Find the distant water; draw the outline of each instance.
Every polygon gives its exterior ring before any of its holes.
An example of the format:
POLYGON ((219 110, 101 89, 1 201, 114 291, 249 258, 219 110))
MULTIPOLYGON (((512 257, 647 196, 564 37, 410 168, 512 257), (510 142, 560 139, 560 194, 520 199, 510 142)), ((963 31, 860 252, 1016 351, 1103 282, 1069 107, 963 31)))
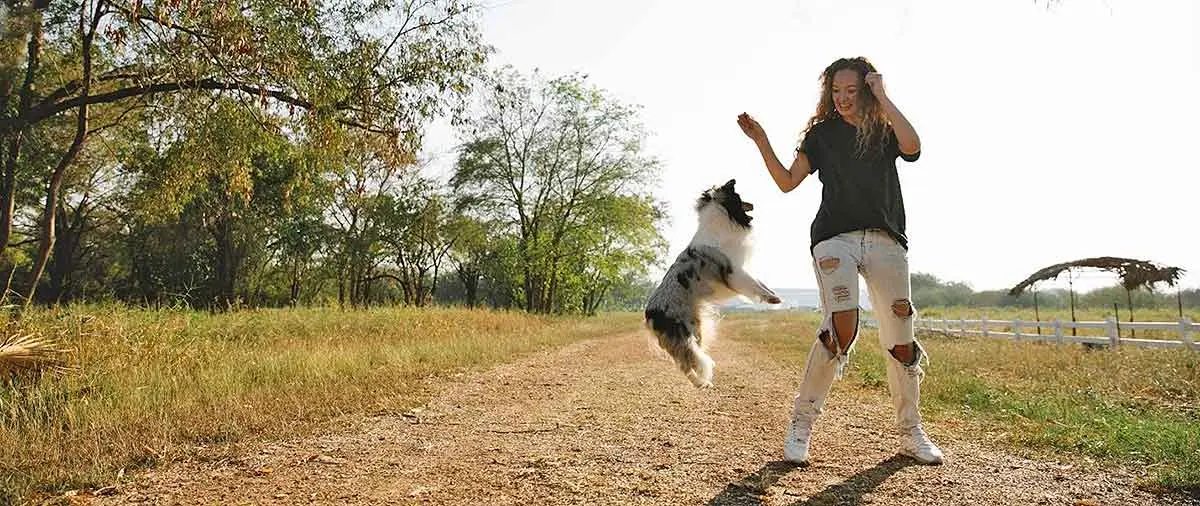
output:
MULTIPOLYGON (((807 288, 783 288, 774 290, 784 302, 777 305, 761 303, 748 303, 738 298, 732 298, 720 307, 724 311, 759 311, 782 310, 820 310, 820 298, 818 290, 807 288)), ((865 310, 870 308, 869 301, 866 293, 861 293, 860 298, 860 304, 865 310)))

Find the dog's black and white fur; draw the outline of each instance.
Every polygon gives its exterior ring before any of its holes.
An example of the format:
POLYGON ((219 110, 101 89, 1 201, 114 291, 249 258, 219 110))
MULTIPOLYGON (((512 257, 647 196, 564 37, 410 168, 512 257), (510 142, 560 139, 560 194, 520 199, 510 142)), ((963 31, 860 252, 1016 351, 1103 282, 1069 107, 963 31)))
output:
POLYGON ((703 388, 711 387, 714 362, 705 350, 706 337, 710 342, 714 328, 714 304, 738 295, 774 304, 780 302, 778 296, 743 269, 750 247, 749 240, 752 204, 743 201, 734 189, 735 181, 731 179, 725 185, 708 189, 699 198, 696 205, 699 221, 698 229, 687 248, 679 255, 649 299, 645 312, 645 324, 657 338, 658 344, 673 360, 695 386, 703 388))

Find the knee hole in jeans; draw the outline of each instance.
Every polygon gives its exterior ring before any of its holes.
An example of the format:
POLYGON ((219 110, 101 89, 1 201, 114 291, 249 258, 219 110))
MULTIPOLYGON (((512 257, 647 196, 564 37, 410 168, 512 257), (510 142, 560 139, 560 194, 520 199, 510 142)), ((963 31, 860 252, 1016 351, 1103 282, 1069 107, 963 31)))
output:
POLYGON ((849 349, 850 346, 857 337, 858 329, 858 310, 847 310, 833 313, 831 329, 824 330, 819 334, 818 338, 832 354, 837 355, 839 348, 844 351, 849 349))
POLYGON ((919 363, 921 357, 924 351, 915 340, 912 342, 894 346, 889 351, 893 358, 906 367, 911 367, 919 363))

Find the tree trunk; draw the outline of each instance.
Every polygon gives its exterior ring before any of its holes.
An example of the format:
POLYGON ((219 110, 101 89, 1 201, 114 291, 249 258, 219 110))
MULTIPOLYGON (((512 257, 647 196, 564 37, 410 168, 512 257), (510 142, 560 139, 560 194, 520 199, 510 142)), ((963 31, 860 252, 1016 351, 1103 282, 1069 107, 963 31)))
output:
MULTIPOLYGON (((28 303, 33 301, 37 286, 43 273, 55 240, 55 222, 62 182, 66 169, 74 162, 87 138, 89 109, 87 103, 82 103, 77 110, 76 130, 72 143, 52 172, 48 183, 37 256, 30 284, 28 303)), ((91 52, 94 33, 103 12, 103 0, 98 0, 95 6, 96 10, 89 21, 86 2, 80 6, 79 27, 82 40, 81 50, 82 56, 82 85, 79 97, 89 96, 92 73, 92 61, 91 52)))
POLYGON ((339 308, 344 309, 345 307, 345 267, 339 270, 338 281, 338 300, 339 308))
POLYGON ((417 268, 414 274, 415 282, 415 288, 414 290, 416 306, 419 307, 424 307, 426 299, 427 293, 425 282, 426 272, 425 268, 417 268))
POLYGON ((544 312, 548 314, 554 312, 555 307, 558 302, 557 290, 559 277, 558 272, 558 260, 557 256, 551 261, 550 272, 550 281, 549 281, 545 298, 546 305, 544 312))
MULTIPOLYGON (((0 180, 0 256, 4 255, 11 239, 12 225, 15 208, 16 180, 17 161, 19 157, 25 126, 14 130, 1 132, 0 142, 5 142, 2 180, 0 180)), ((16 116, 22 116, 30 110, 32 99, 32 87, 38 69, 43 36, 42 28, 43 20, 41 12, 36 11, 32 13, 33 19, 27 47, 27 63, 25 77, 19 93, 19 102, 16 116)))
POLYGON ((362 281, 362 299, 361 303, 363 308, 369 308, 371 301, 371 293, 373 281, 370 277, 368 277, 362 281))
POLYGON ((533 281, 531 271, 527 263, 523 268, 523 283, 522 283, 524 294, 523 309, 527 312, 533 312, 535 307, 534 300, 535 296, 533 288, 533 281))
POLYGON ((431 303, 435 300, 440 266, 440 256, 434 263, 433 268, 433 276, 431 281, 430 296, 430 301, 431 303))
POLYGON ((457 270, 457 274, 464 288, 466 303, 468 308, 474 308, 476 304, 477 292, 479 281, 479 275, 477 270, 472 266, 460 264, 457 270))
POLYGON ((300 259, 294 259, 292 265, 291 280, 289 294, 289 303, 292 308, 297 308, 300 292, 300 259))
POLYGON ((72 299, 70 283, 75 272, 78 268, 78 252, 86 226, 87 195, 69 216, 66 207, 60 204, 56 223, 57 231, 49 268, 49 287, 50 293, 46 293, 45 300, 51 302, 59 302, 72 299))
POLYGON ((38 250, 30 282, 29 295, 29 301, 33 300, 38 284, 43 273, 56 240, 56 227, 57 207, 62 184, 62 180, 66 169, 74 160, 78 154, 86 138, 87 124, 87 105, 79 107, 76 134, 74 141, 53 172, 47 187, 46 200, 41 225, 38 250))
POLYGON ((538 311, 540 307, 538 302, 538 298, 540 287, 535 278, 535 274, 531 266, 532 265, 528 234, 523 228, 519 242, 518 249, 522 266, 522 270, 523 308, 526 312, 534 313, 538 311))
POLYGON ((587 297, 585 297, 584 311, 587 316, 594 316, 597 312, 600 305, 606 295, 607 289, 607 285, 602 285, 592 290, 589 290, 587 297))
POLYGON ((236 276, 237 262, 232 231, 232 222, 227 218, 221 217, 213 228, 213 234, 216 246, 216 275, 214 291, 216 305, 223 310, 231 308, 236 300, 234 291, 236 276))
POLYGON ((351 307, 356 309, 361 307, 362 301, 362 287, 361 280, 363 276, 363 270, 361 266, 356 265, 352 269, 348 283, 350 290, 349 298, 350 298, 351 307))

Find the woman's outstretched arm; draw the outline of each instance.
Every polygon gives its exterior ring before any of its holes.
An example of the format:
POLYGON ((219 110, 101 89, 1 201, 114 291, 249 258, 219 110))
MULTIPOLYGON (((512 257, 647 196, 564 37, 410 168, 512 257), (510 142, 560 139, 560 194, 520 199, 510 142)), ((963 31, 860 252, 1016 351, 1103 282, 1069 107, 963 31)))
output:
POLYGON ((810 173, 810 166, 808 158, 803 152, 797 151, 795 159, 792 163, 790 168, 784 168, 772 148, 765 132, 759 123, 744 112, 738 118, 738 124, 746 135, 754 141, 772 178, 781 191, 787 193, 797 187, 810 173))

